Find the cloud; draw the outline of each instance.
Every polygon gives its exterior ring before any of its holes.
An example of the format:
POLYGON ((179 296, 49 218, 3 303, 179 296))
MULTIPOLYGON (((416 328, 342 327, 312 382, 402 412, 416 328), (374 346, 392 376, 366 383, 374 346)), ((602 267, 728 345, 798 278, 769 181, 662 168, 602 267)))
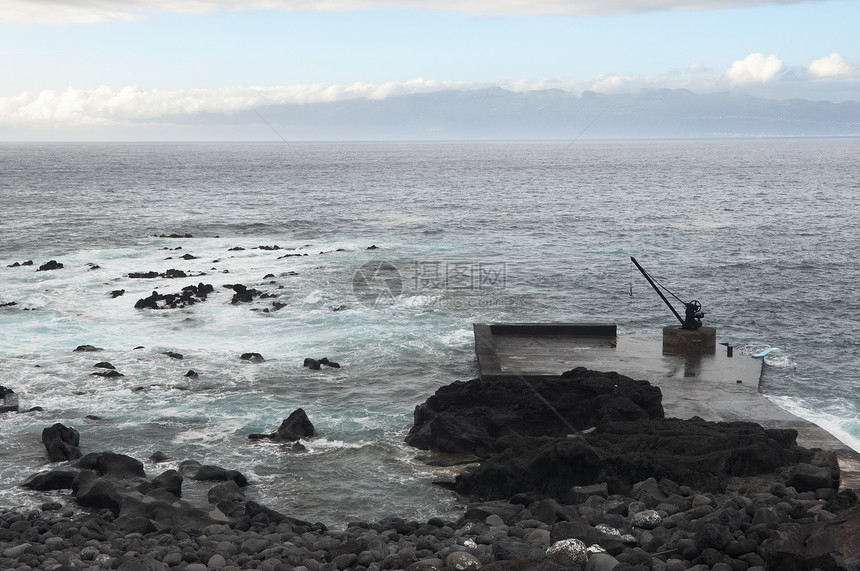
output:
MULTIPOLYGON (((269 10, 315 12, 332 12, 371 9, 432 10, 455 11, 480 14, 560 15, 589 16, 658 11, 691 10, 708 10, 772 4, 772 0, 539 0, 527 2, 519 0, 126 0, 120 3, 113 0, 4 0, 0 12, 0 22, 21 22, 55 24, 71 23, 84 24, 111 21, 127 21, 145 18, 149 14, 161 11, 191 14, 200 14, 249 10, 269 10)), ((811 0, 776 0, 780 4, 802 3, 811 0)))
POLYGON ((45 90, 37 94, 26 93, 12 97, 0 98, 0 125, 103 125, 130 122, 141 122, 206 113, 231 114, 271 105, 329 102, 360 98, 379 99, 397 95, 432 92, 447 89, 475 89, 476 85, 471 83, 428 80, 418 78, 405 82, 388 82, 380 84, 360 83, 349 85, 299 84, 287 86, 209 89, 155 90, 144 90, 136 86, 129 86, 116 90, 106 86, 91 90, 69 88, 64 91, 45 90))
POLYGON ((726 72, 725 77, 731 85, 741 85, 759 83, 767 83, 774 79, 778 74, 784 70, 784 62, 777 56, 773 54, 766 56, 760 52, 751 54, 742 60, 733 61, 730 68, 726 72))
POLYGON ((839 54, 834 52, 829 55, 813 61, 810 65, 808 70, 811 75, 817 78, 846 78, 851 76, 853 72, 852 66, 845 61, 839 54))

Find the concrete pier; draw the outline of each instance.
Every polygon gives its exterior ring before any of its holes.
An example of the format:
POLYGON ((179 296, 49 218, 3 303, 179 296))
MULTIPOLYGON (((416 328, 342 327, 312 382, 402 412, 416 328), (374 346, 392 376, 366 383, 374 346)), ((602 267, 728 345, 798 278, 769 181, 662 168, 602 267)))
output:
POLYGON ((495 324, 473 324, 480 376, 485 380, 497 378, 530 378, 556 375, 579 366, 606 372, 614 371, 636 379, 647 380, 662 390, 665 416, 686 419, 697 416, 710 421, 753 421, 767 428, 792 428, 798 431, 798 445, 835 451, 839 459, 843 487, 860 488, 860 455, 818 425, 793 415, 767 399, 759 390, 764 361, 737 354, 729 357, 725 348, 720 346, 715 352, 694 352, 686 354, 664 352, 662 335, 617 336, 614 324, 539 323, 495 324))

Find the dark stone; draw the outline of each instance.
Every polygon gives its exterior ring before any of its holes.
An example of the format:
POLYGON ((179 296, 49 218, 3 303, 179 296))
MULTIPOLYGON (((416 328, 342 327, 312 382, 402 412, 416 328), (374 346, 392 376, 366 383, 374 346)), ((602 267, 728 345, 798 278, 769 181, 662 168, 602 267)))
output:
POLYGON ((179 471, 183 476, 192 480, 201 481, 233 481, 240 487, 244 487, 248 485, 247 477, 235 470, 228 470, 219 466, 211 465, 202 465, 198 462, 194 461, 182 461, 179 466, 179 471))
POLYGON ((317 370, 321 369, 321 365, 319 361, 315 359, 311 358, 305 358, 304 361, 303 366, 313 370, 317 370))
POLYGON ((94 470, 99 476, 106 476, 116 478, 145 478, 145 474, 143 463, 136 459, 126 455, 106 451, 98 453, 91 453, 84 456, 78 461, 78 466, 83 469, 94 470))
POLYGON ((104 371, 99 371, 91 373, 91 376, 98 376, 108 378, 121 377, 125 376, 123 374, 115 370, 108 370, 104 371))
POLYGON ((454 488, 461 493, 487 499, 507 498, 516 493, 529 493, 566 500, 572 487, 606 482, 610 493, 630 494, 633 484, 653 476, 657 480, 667 478, 679 484, 703 491, 722 492, 729 477, 736 476, 752 476, 771 472, 809 457, 810 451, 798 447, 784 448, 757 424, 744 422, 716 423, 694 418, 689 420, 662 419, 607 423, 588 434, 575 438, 522 437, 514 436, 499 439, 495 446, 500 452, 471 471, 465 471, 456 478, 454 488))
POLYGON ((291 413, 282 423, 276 432, 277 438, 279 440, 293 441, 314 436, 315 434, 315 428, 302 408, 299 408, 291 413))
POLYGON ((230 303, 235 304, 246 302, 251 302, 256 297, 260 296, 263 293, 253 288, 250 289, 241 284, 231 284, 233 285, 224 286, 231 289, 235 292, 230 303))
POLYGON ((184 359, 183 355, 179 353, 171 351, 166 351, 161 354, 163 354, 175 359, 180 360, 184 359))
POLYGON ((339 368, 341 367, 339 363, 332 361, 325 357, 321 358, 323 359, 319 359, 319 363, 322 365, 325 365, 329 367, 335 368, 339 368))
POLYGON ((53 462, 65 461, 80 458, 81 453, 78 447, 80 439, 78 431, 71 427, 67 427, 60 423, 57 423, 52 426, 44 429, 41 436, 42 441, 46 448, 49 460, 53 462))
POLYGON ((111 363, 104 361, 103 362, 99 362, 94 365, 94 367, 114 370, 116 368, 111 363))
POLYGON ((796 526, 781 527, 776 537, 766 540, 758 551, 766 562, 768 569, 776 569, 790 571, 812 569, 831 570, 856 569, 860 560, 860 509, 855 507, 844 512, 835 520, 796 526))
POLYGON ((96 347, 91 345, 86 344, 84 345, 80 345, 73 350, 73 352, 90 352, 103 351, 103 348, 96 347))
POLYGON ((44 264, 40 265, 36 271, 47 271, 60 269, 65 266, 61 263, 60 263, 55 260, 50 260, 44 264))
POLYGON ((156 290, 148 297, 139 299, 135 304, 135 308, 140 309, 170 309, 183 308, 205 300, 207 299, 208 294, 214 291, 214 287, 210 284, 199 283, 198 285, 191 285, 183 287, 181 292, 176 294, 159 294, 156 290))
MULTIPOLYGON (((235 481, 229 480, 215 486, 210 489, 207 496, 209 502, 220 506, 222 502, 226 501, 236 505, 241 504, 245 501, 245 494, 235 481)), ((229 512, 224 512, 228 514, 229 512)))
POLYGON ((111 297, 115 299, 116 298, 121 296, 125 294, 125 289, 121 289, 119 290, 112 290, 110 293, 111 297))
POLYGON ((246 360, 252 362, 258 363, 260 362, 264 362, 265 360, 260 353, 252 352, 248 352, 240 355, 240 360, 246 360))
POLYGON ((820 488, 834 488, 838 485, 830 468, 826 467, 821 467, 806 463, 799 463, 792 468, 786 481, 786 486, 794 487, 799 492, 803 492, 814 491, 820 488))
POLYGON ((151 483, 153 487, 162 489, 168 492, 177 498, 181 498, 181 490, 183 478, 179 472, 175 470, 168 470, 153 479, 151 483))
POLYGON ((168 458, 164 453, 160 451, 155 451, 149 458, 152 462, 159 463, 164 462, 168 460, 168 458))
POLYGON ((489 383, 477 379, 466 382, 456 382, 442 388, 415 409, 413 426, 406 438, 407 444, 424 450, 435 449, 451 453, 472 453, 484 457, 492 453, 497 439, 506 435, 563 437, 576 430, 581 430, 614 420, 638 420, 663 417, 660 389, 645 381, 637 381, 616 373, 603 373, 577 368, 561 377, 531 379, 529 383, 533 390, 520 379, 496 379, 489 383), (554 410, 549 410, 544 399, 548 400, 554 410))
POLYGON ((73 482, 77 476, 78 472, 69 470, 49 470, 51 471, 41 472, 29 476, 21 485, 22 487, 39 491, 66 489, 71 489, 73 482))
POLYGON ((93 471, 85 471, 80 473, 73 484, 73 489, 76 501, 80 506, 93 508, 110 510, 114 516, 118 515, 123 504, 130 491, 130 487, 125 485, 120 481, 113 478, 106 478, 98 477, 93 471))
POLYGON ((184 376, 188 378, 195 379, 199 377, 199 374, 193 370, 190 370, 186 372, 184 376))

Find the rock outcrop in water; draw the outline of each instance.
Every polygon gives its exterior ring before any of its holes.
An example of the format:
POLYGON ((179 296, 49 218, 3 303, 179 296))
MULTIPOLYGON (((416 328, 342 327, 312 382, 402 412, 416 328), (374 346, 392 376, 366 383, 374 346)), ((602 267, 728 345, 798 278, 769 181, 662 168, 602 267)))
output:
POLYGON ((44 429, 41 436, 42 441, 47 451, 48 459, 52 462, 58 462, 81 458, 81 453, 78 447, 80 442, 80 435, 76 429, 57 423, 52 426, 44 429))
POLYGON ((578 368, 566 374, 567 378, 504 379, 485 382, 477 379, 466 382, 457 382, 439 389, 424 403, 415 408, 413 426, 406 438, 407 444, 425 450, 435 449, 447 453, 469 453, 485 457, 497 452, 505 437, 565 436, 609 421, 659 419, 664 416, 660 389, 645 381, 640 381, 615 373, 604 373, 578 368))
POLYGON ((170 309, 183 308, 205 300, 207 299, 208 294, 214 292, 214 287, 210 284, 199 283, 198 285, 190 285, 183 287, 181 293, 171 294, 159 294, 156 290, 148 297, 139 299, 135 304, 135 309, 170 309))
POLYGON ((291 413, 286 420, 284 419, 278 429, 274 432, 266 434, 250 434, 248 438, 254 440, 266 439, 283 442, 294 442, 304 438, 309 438, 315 436, 316 432, 314 426, 303 409, 299 408, 291 413))

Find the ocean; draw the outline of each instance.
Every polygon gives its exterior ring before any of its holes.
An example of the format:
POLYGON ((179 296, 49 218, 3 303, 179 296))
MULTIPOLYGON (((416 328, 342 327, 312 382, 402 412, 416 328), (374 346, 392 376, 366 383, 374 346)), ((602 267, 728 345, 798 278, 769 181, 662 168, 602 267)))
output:
MULTIPOLYGON (((252 481, 247 496, 293 517, 337 526, 395 515, 419 520, 458 512, 458 498, 431 482, 447 475, 413 459, 420 452, 403 445, 415 408, 441 386, 477 376, 471 324, 486 321, 596 321, 617 323, 620 334, 655 333, 676 320, 629 260, 632 256, 682 299, 701 301, 708 325, 741 356, 776 347, 766 358, 762 391, 779 405, 824 427, 860 451, 860 318, 855 251, 860 243, 860 139, 763 140, 389 143, 0 144, 0 383, 19 394, 21 408, 41 411, 0 414, 0 506, 34 507, 49 499, 68 502, 66 492, 34 493, 18 487, 28 475, 49 467, 40 438, 42 429, 59 421, 80 431, 82 452, 110 450, 140 458, 151 477, 188 459, 239 470, 252 481), (273 431, 297 408, 303 408, 319 433, 298 453, 287 445, 249 440, 247 434, 273 431), (172 309, 135 308, 138 300, 201 283, 214 286, 205 300, 172 309), (99 361, 109 361, 123 377, 92 376, 99 361), (326 357, 341 367, 304 368, 304 359, 326 357), (237 283, 255 291, 251 301, 232 303, 237 283), (146 459, 157 450, 170 459, 158 465, 146 459), (36 271, 51 259, 64 265, 61 269, 36 271), (261 354, 264 362, 242 360, 249 351, 261 354), (85 343, 100 348, 99 352, 74 352, 85 343), (159 277, 129 277, 149 271, 159 277)), ((209 485, 185 482, 185 496, 203 500, 209 485)))

